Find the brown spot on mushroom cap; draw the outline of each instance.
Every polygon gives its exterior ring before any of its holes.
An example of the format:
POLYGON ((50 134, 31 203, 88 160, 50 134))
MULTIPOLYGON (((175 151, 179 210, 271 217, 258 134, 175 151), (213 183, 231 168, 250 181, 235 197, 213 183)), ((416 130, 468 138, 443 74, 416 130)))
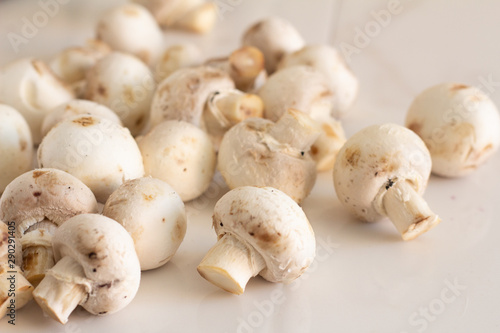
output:
POLYGON ((27 147, 27 143, 26 140, 21 139, 19 143, 20 145, 20 149, 21 151, 25 151, 27 147))
POLYGON ((414 122, 410 124, 407 127, 411 130, 417 134, 418 134, 421 132, 422 128, 422 125, 423 124, 414 122))
POLYGON ((350 165, 354 167, 356 167, 359 161, 361 154, 359 147, 348 147, 345 151, 345 161, 350 165))
POLYGON ((146 201, 152 201, 156 198, 156 194, 152 194, 142 193, 143 199, 146 201))
POLYGON ((316 155, 318 152, 318 148, 314 145, 312 145, 310 151, 311 155, 316 155))
POLYGON ((99 83, 97 89, 97 93, 103 97, 106 98, 107 96, 107 90, 103 85, 99 83))
POLYGON ((43 194, 39 191, 35 191, 34 193, 33 191, 33 196, 36 197, 42 196, 40 195, 43 194))
POLYGON ((36 171, 33 171, 32 176, 35 180, 36 179, 43 175, 48 173, 48 171, 34 170, 36 171))
POLYGON ((74 123, 78 124, 84 127, 86 127, 94 125, 96 123, 94 119, 95 118, 89 117, 80 117, 80 118, 73 120, 73 124, 74 123))
POLYGON ((130 85, 125 85, 123 89, 123 98, 126 104, 130 106, 134 104, 136 102, 135 100, 135 96, 132 87, 128 86, 130 85))

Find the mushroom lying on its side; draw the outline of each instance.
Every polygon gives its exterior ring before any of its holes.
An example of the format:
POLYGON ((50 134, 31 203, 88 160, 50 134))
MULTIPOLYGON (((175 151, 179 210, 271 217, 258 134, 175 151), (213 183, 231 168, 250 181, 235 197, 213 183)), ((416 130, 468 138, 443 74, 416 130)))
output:
POLYGON ((422 234, 438 224, 441 220, 434 214, 421 196, 425 190, 431 169, 431 160, 429 152, 424 143, 416 134, 404 127, 392 124, 370 126, 358 132, 347 141, 338 154, 333 173, 335 189, 339 200, 351 213, 360 219, 370 222, 374 222, 384 217, 388 217, 394 224, 404 240, 410 240, 422 234))
POLYGON ((242 294, 249 279, 259 274, 269 282, 290 282, 300 276, 312 262, 315 256, 315 240, 314 233, 304 212, 292 199, 279 190, 269 187, 255 187, 245 186, 233 190, 224 195, 217 203, 214 209, 213 226, 218 237, 216 245, 210 249, 197 268, 201 276, 222 289, 235 294, 242 294))
POLYGON ((89 312, 95 315, 104 315, 116 312, 128 305, 136 295, 140 281, 141 273, 139 260, 135 251, 133 240, 124 228, 117 222, 101 215, 91 214, 83 214, 74 217, 65 222, 56 232, 53 239, 53 249, 57 264, 47 272, 45 277, 33 292, 33 297, 43 310, 54 319, 64 324, 68 321, 68 317, 79 304, 89 312))
POLYGON ((500 116, 497 108, 489 97, 479 89, 461 84, 451 83, 444 83, 429 88, 415 98, 408 111, 405 124, 422 138, 429 150, 432 158, 432 172, 438 175, 448 177, 459 177, 467 175, 474 171, 496 151, 500 145, 500 116))
POLYGON ((124 182, 110 197, 103 208, 103 215, 113 219, 123 225, 134 241, 136 251, 143 271, 157 268, 168 262, 176 252, 185 236, 187 224, 184 204, 179 196, 170 185, 158 179, 152 178, 140 178, 124 182))

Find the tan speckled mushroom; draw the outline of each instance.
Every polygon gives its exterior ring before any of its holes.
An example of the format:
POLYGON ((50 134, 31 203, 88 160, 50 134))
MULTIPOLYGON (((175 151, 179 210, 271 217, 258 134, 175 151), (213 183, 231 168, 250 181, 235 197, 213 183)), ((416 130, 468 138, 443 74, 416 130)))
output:
POLYGON ((0 220, 14 222, 16 235, 22 247, 22 263, 19 263, 28 279, 33 285, 37 285, 44 275, 46 270, 53 266, 54 262, 52 250, 52 236, 57 227, 74 215, 97 212, 97 203, 95 197, 87 186, 71 175, 56 169, 37 169, 20 175, 7 186, 4 193, 0 199, 0 220))
POLYGON ((54 319, 64 324, 68 321, 68 317, 79 304, 93 315, 105 315, 119 311, 131 302, 137 293, 140 281, 141 273, 139 260, 135 251, 133 240, 126 230, 117 222, 102 215, 90 214, 82 214, 69 219, 56 231, 53 241, 54 254, 57 261, 56 265, 48 271, 45 277, 32 294, 34 298, 44 311, 54 319))
POLYGON ((144 7, 140 5, 132 3, 126 3, 119 6, 112 8, 101 17, 97 26, 97 39, 103 41, 107 44, 114 50, 132 54, 136 56, 148 65, 152 65, 156 62, 160 55, 163 47, 163 36, 160 28, 150 12, 144 7))
POLYGON ((143 271, 157 268, 165 264, 173 257, 183 240, 186 232, 187 225, 185 207, 180 197, 171 186, 161 180, 149 177, 126 181, 110 197, 103 208, 103 215, 113 219, 121 224, 129 233, 134 241, 136 251, 143 271))
POLYGON ((160 82, 177 70, 181 68, 199 66, 202 62, 202 55, 201 51, 196 44, 190 43, 184 43, 180 44, 176 44, 171 46, 165 50, 157 63, 154 71, 156 82, 160 82))
POLYGON ((363 221, 374 222, 386 217, 392 221, 404 240, 410 240, 424 233, 439 223, 441 219, 432 212, 422 196, 427 184, 431 169, 431 160, 429 152, 424 143, 416 134, 404 127, 392 124, 369 126, 349 138, 338 154, 333 171, 335 188, 339 201, 354 215, 363 221))
POLYGON ((454 83, 444 83, 428 88, 416 97, 410 107, 406 117, 405 125, 419 135, 427 145, 432 158, 432 172, 440 176, 453 177, 459 177, 467 175, 474 171, 490 157, 500 147, 500 116, 497 108, 491 99, 484 93, 475 87, 454 83))
POLYGON ((0 194, 4 191, 5 187, 14 179, 18 176, 32 168, 33 162, 33 146, 30 128, 23 116, 18 111, 11 107, 0 103, 0 194))
POLYGON ((245 186, 232 190, 223 196, 217 203, 214 209, 213 226, 218 237, 216 245, 210 249, 197 268, 200 275, 217 286, 227 291, 238 295, 243 293, 246 285, 250 278, 259 275, 271 282, 291 282, 302 274, 312 262, 315 256, 315 240, 314 233, 304 212, 292 199, 279 190, 269 187, 257 187, 245 186))
POLYGON ((201 195, 209 186, 215 171, 216 157, 213 145, 207 133, 192 124, 181 121, 166 121, 159 124, 138 142, 139 147, 143 157, 146 175, 163 180, 175 189, 183 201, 189 201, 201 195))
POLYGON ((312 145, 319 135, 316 125, 305 113, 291 109, 276 123, 260 118, 249 118, 231 128, 225 135, 220 145, 218 157, 218 167, 228 186, 232 189, 246 185, 274 187, 284 192, 297 202, 301 202, 311 191, 316 179, 316 164, 311 158, 309 152, 312 145))
POLYGON ((38 60, 31 58, 25 58, 13 62, 0 69, 0 102, 11 106, 21 113, 29 125, 31 130, 33 143, 38 144, 42 139, 40 131, 42 121, 46 114, 52 109, 58 105, 74 98, 74 95, 70 87, 65 85, 50 69, 46 64, 38 60))

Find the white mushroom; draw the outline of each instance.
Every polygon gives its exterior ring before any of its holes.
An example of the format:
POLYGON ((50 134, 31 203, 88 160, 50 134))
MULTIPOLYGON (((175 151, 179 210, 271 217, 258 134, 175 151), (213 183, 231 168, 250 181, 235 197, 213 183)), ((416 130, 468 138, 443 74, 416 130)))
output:
POLYGON ((152 103, 149 124, 145 130, 145 133, 161 122, 167 120, 181 120, 186 121, 200 127, 202 126, 202 115, 205 104, 210 94, 214 92, 234 88, 234 84, 228 74, 222 70, 209 66, 202 66, 198 67, 179 69, 159 84, 154 96, 152 103))
POLYGON ((432 158, 432 172, 438 175, 449 177, 460 177, 471 173, 487 160, 500 147, 500 116, 497 108, 490 98, 477 88, 455 83, 444 83, 429 88, 417 96, 409 108, 406 119, 406 126, 419 135, 428 147, 432 158))
POLYGON ((33 287, 23 275, 18 266, 10 266, 8 263, 0 261, 0 319, 6 316, 12 320, 16 318, 17 311, 26 305, 32 298, 33 287))
POLYGON ((265 279, 271 282, 291 282, 302 274, 313 261, 315 254, 315 240, 314 233, 304 212, 292 199, 279 190, 269 187, 262 188, 245 186, 233 190, 224 195, 217 203, 214 209, 213 220, 213 226, 218 237, 216 245, 210 249, 197 268, 201 276, 222 289, 235 294, 242 294, 249 279, 259 274, 265 279))
POLYGON ((201 195, 209 186, 215 171, 216 157, 212 143, 208 135, 197 127, 189 123, 181 121, 166 121, 159 124, 139 141, 139 147, 143 158, 146 175, 163 180, 174 188, 183 201, 188 201, 201 195))
POLYGON ((218 161, 218 167, 228 186, 232 189, 246 185, 274 187, 284 192, 297 202, 301 202, 310 192, 316 180, 316 166, 309 153, 310 148, 319 135, 315 123, 304 113, 294 110, 290 110, 276 123, 260 118, 249 118, 230 129, 225 135, 219 148, 218 161))
POLYGON ((316 162, 317 170, 320 171, 325 171, 333 169, 336 158, 340 150, 346 141, 345 134, 340 122, 332 118, 317 122, 318 130, 321 132, 318 138, 311 147, 310 152, 312 159, 316 162))
POLYGON ((183 202, 179 196, 170 185, 158 179, 148 177, 128 181, 119 187, 108 199, 103 210, 103 215, 113 219, 123 225, 134 241, 136 251, 143 271, 157 268, 168 262, 176 252, 184 238, 187 225, 185 209, 183 202))
POLYGON ((265 64, 267 72, 271 74, 276 70, 279 62, 285 55, 296 51, 302 48, 305 43, 302 37, 297 30, 293 27, 291 23, 282 18, 276 17, 270 17, 257 22, 247 29, 243 36, 242 43, 246 46, 253 46, 261 50, 265 58, 265 64))
POLYGON ((133 54, 149 65, 154 64, 160 56, 163 44, 163 36, 160 28, 155 20, 149 11, 141 5, 131 3, 127 3, 111 9, 100 18, 97 28, 97 38, 103 41, 107 44, 114 50, 133 54))
POLYGON ((370 222, 374 222, 384 217, 388 217, 394 224, 404 240, 410 240, 422 234, 438 224, 442 220, 430 210, 428 205, 421 196, 425 190, 431 169, 431 161, 429 152, 424 143, 416 134, 404 127, 392 124, 370 126, 358 132, 348 140, 338 154, 333 173, 335 189, 339 200, 351 213, 360 219, 370 222))
POLYGON ((99 202, 104 203, 112 192, 118 188, 125 180, 138 178, 144 176, 144 169, 141 154, 134 139, 128 130, 113 122, 103 118, 85 115, 81 115, 64 120, 51 130, 43 140, 39 148, 37 157, 40 167, 51 167, 63 170, 75 176, 88 186, 94 193, 99 202))
POLYGON ((1 194, 9 183, 18 176, 31 169, 33 162, 33 145, 30 128, 26 121, 18 111, 11 107, 6 105, 0 104, 0 193, 1 194))
POLYGON ((278 70, 293 66, 302 65, 310 66, 315 68, 321 72, 326 76, 330 89, 333 93, 333 111, 332 115, 337 118, 343 117, 348 112, 356 97, 359 84, 357 79, 350 70, 339 52, 334 48, 324 43, 319 45, 312 45, 306 46, 299 50, 290 54, 285 55, 278 65, 278 70))
POLYGON ((45 63, 31 58, 25 58, 11 63, 0 69, 0 102, 11 106, 21 113, 28 123, 31 129, 33 142, 37 145, 41 140, 40 128, 44 117, 50 110, 58 105, 74 98, 72 90, 56 77, 45 63))
POLYGON ((14 222, 16 235, 22 247, 22 263, 18 263, 22 268, 27 279, 36 286, 43 277, 47 269, 53 266, 54 262, 52 250, 52 236, 56 228, 72 216, 84 213, 92 213, 97 212, 97 201, 89 188, 76 178, 60 170, 54 169, 38 169, 23 174, 11 182, 6 188, 0 200, 0 220, 14 222))
POLYGON ((87 40, 84 46, 71 47, 64 50, 55 56, 49 64, 51 68, 57 76, 72 87, 77 97, 82 97, 85 91, 86 79, 87 71, 94 66, 97 61, 109 53, 111 50, 109 46, 103 42, 98 40, 87 40))
POLYGON ((113 52, 108 55, 97 62, 95 66, 89 71, 87 78, 87 83, 86 98, 109 107, 112 110, 119 116, 125 127, 129 129, 134 136, 140 133, 147 122, 152 99, 155 89, 155 84, 153 75, 147 66, 134 56, 118 52, 113 52))
POLYGON ((68 317, 79 304, 94 315, 101 315, 110 314, 118 311, 130 303, 136 295, 139 286, 141 273, 139 260, 135 252, 133 240, 124 228, 118 223, 102 215, 90 214, 82 214, 69 219, 56 231, 53 241, 54 254, 57 261, 56 265, 48 271, 45 277, 34 291, 32 295, 44 311, 54 319, 64 324, 68 321, 68 317))
POLYGON ((122 123, 118 115, 107 107, 98 103, 86 100, 75 99, 60 105, 52 110, 44 119, 42 124, 41 133, 43 137, 55 126, 60 122, 66 119, 79 115, 88 115, 95 116, 107 119, 117 124, 122 125, 122 123))
POLYGON ((160 82, 177 70, 181 68, 192 67, 200 65, 202 62, 202 54, 200 49, 193 43, 185 43, 173 45, 166 49, 157 63, 155 69, 155 76, 156 82, 160 82))

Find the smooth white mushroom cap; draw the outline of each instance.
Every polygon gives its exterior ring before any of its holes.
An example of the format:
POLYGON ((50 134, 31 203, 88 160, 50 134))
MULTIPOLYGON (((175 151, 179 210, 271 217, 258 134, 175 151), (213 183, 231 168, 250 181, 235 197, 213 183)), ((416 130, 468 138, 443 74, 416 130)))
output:
POLYGON ((312 119, 319 120, 330 118, 334 107, 334 103, 333 99, 334 95, 326 78, 319 70, 309 66, 292 66, 281 70, 270 76, 258 92, 264 103, 264 117, 273 121, 277 121, 288 109, 293 108, 308 114, 312 119))
POLYGON ((184 68, 176 71, 159 84, 152 101, 149 125, 146 130, 149 130, 161 122, 167 120, 182 120, 193 124, 200 127, 202 126, 202 115, 204 107, 209 95, 213 92, 221 90, 234 89, 234 83, 226 72, 222 70, 208 66, 198 66, 200 67, 184 68))
POLYGON ((455 83, 445 83, 428 88, 416 97, 408 110, 405 125, 419 135, 427 145, 432 158, 432 172, 441 176, 458 177, 469 174, 487 160, 498 148, 500 144, 500 116, 497 108, 489 97, 477 88, 455 83))
POLYGON ((201 64, 202 60, 202 55, 201 51, 197 45, 192 43, 184 43, 171 46, 165 50, 157 63, 155 67, 155 78, 157 82, 160 82, 177 70, 181 68, 197 66, 201 64))
POLYGON ((358 132, 348 139, 337 156, 333 172, 335 189, 339 200, 354 215, 362 220, 373 222, 381 219, 384 215, 380 214, 379 203, 374 200, 382 197, 384 192, 396 182, 404 181, 411 185, 418 194, 422 194, 425 190, 431 169, 431 161, 429 152, 422 140, 413 132, 404 127, 392 124, 370 126, 358 132))
POLYGON ((11 106, 21 113, 29 125, 32 133, 33 143, 38 144, 42 139, 40 131, 42 121, 45 116, 50 110, 58 105, 74 98, 72 90, 56 77, 45 63, 31 58, 24 58, 11 63, 0 69, 0 102, 11 106))
POLYGON ((37 156, 40 167, 51 167, 63 170, 75 176, 88 186, 94 193, 98 201, 104 203, 112 192, 127 180, 142 177, 144 173, 142 157, 136 142, 128 130, 113 122, 103 118, 85 115, 80 115, 62 121, 49 132, 40 145, 37 156))
POLYGON ((352 105, 357 95, 359 84, 357 79, 347 66, 344 60, 340 54, 334 47, 324 44, 318 45, 309 45, 293 53, 285 55, 279 64, 278 70, 293 66, 302 65, 310 66, 322 72, 326 77, 333 95, 333 110, 332 115, 337 118, 344 116, 352 105))
POLYGON ((158 58, 161 52, 163 44, 163 35, 160 28, 154 18, 148 10, 140 5, 132 3, 127 3, 111 9, 102 16, 97 27, 97 38, 108 44, 112 49, 132 54, 136 56, 149 65, 154 64, 158 58))
POLYGON ((213 226, 218 238, 227 233, 232 235, 246 245, 251 247, 263 257, 266 267, 259 274, 268 281, 275 282, 290 282, 300 276, 312 262, 315 256, 315 238, 314 233, 305 214, 298 204, 283 192, 271 187, 261 187, 245 186, 231 190, 220 199, 215 205, 213 219, 213 226))
POLYGON ((216 156, 212 142, 207 133, 192 124, 181 121, 166 121, 159 124, 138 142, 143 158, 146 175, 163 180, 175 189, 183 201, 188 201, 201 195, 209 186, 215 171, 216 156))
POLYGON ((179 196, 170 185, 158 179, 148 177, 128 181, 123 184, 110 196, 103 209, 103 215, 111 218, 120 223, 129 233, 134 241, 136 251, 139 258, 142 270, 154 269, 163 265, 169 261, 176 252, 185 236, 187 224, 184 204, 179 196))
POLYGON ((264 55, 266 69, 268 73, 273 73, 276 69, 280 60, 287 54, 294 52, 302 48, 305 44, 303 38, 291 23, 280 17, 270 17, 257 22, 247 29, 244 34, 242 40, 243 45, 253 46, 261 50, 264 55))
POLYGON ((8 105, 0 104, 0 195, 9 183, 18 176, 31 169, 33 162, 33 145, 30 128, 23 116, 16 110, 8 105))
POLYGON ((58 123, 66 119, 79 115, 91 115, 107 119, 120 125, 122 125, 120 118, 114 112, 104 105, 94 102, 86 100, 75 99, 60 105, 52 110, 43 120, 41 131, 43 137, 58 123))
POLYGON ((95 66, 88 72, 86 94, 86 98, 109 107, 112 110, 119 116, 125 127, 129 129, 134 136, 139 134, 147 122, 152 99, 155 89, 155 82, 152 73, 148 67, 137 58, 131 55, 119 52, 113 52, 108 55, 97 62, 95 66))

